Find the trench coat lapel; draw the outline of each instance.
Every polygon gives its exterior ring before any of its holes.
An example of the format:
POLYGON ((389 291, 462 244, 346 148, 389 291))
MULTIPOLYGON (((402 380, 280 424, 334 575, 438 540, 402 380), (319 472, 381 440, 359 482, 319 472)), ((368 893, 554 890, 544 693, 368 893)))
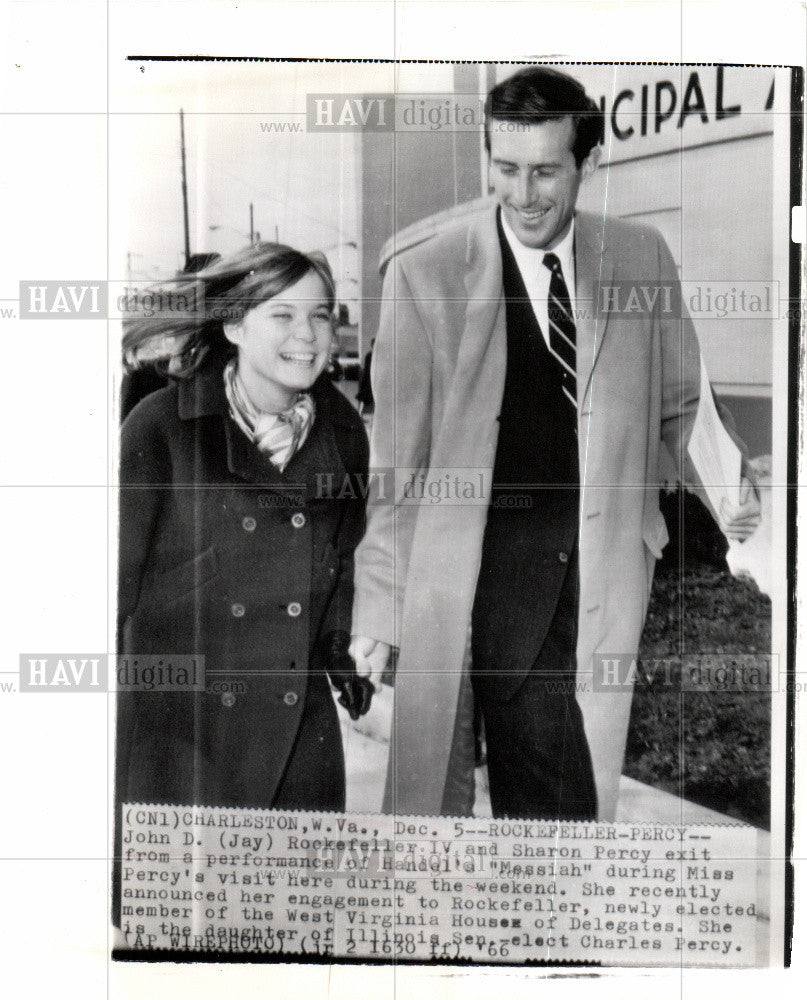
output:
POLYGON ((585 213, 577 213, 575 220, 575 273, 577 308, 578 315, 576 324, 577 346, 577 372, 578 408, 584 411, 590 409, 590 400, 587 400, 594 368, 607 332, 609 311, 600 309, 601 295, 600 288, 611 283, 613 275, 613 258, 606 243, 602 221, 585 213))
POLYGON ((440 467, 467 463, 469 467, 485 469, 492 472, 498 435, 498 419, 504 387, 506 364, 506 313, 502 282, 502 262, 495 215, 493 210, 469 230, 463 279, 466 302, 465 322, 454 375, 432 457, 432 465, 440 467))

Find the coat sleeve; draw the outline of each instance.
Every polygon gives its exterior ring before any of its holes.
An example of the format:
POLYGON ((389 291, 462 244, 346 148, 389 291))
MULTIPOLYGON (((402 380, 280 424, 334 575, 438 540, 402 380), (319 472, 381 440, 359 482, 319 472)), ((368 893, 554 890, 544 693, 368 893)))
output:
POLYGON ((352 632, 398 646, 408 566, 418 509, 414 503, 402 503, 407 481, 428 469, 431 445, 432 348, 421 313, 422 304, 414 298, 400 257, 395 257, 389 264, 383 286, 380 324, 372 361, 372 387, 376 406, 370 444, 370 470, 366 532, 356 552, 355 594, 352 632))
POLYGON ((670 316, 661 318, 662 385, 661 436, 674 461, 680 482, 691 482, 694 470, 688 458, 687 447, 697 412, 700 395, 700 352, 696 334, 684 302, 678 272, 666 242, 658 236, 660 284, 673 284, 680 307, 680 319, 675 308, 670 316))
MULTIPOLYGON (((118 607, 116 644, 119 655, 125 653, 125 622, 136 608, 161 505, 162 485, 167 481, 168 447, 151 414, 154 408, 150 399, 134 408, 124 422, 121 432, 119 483, 118 607)), ((142 696, 134 692, 118 690, 116 696, 115 796, 112 908, 113 923, 120 927, 121 911, 122 804, 129 799, 128 784, 132 747, 142 696)))
POLYGON ((118 589, 117 639, 119 652, 123 652, 122 645, 125 622, 134 611, 137 605, 166 486, 170 481, 169 449, 157 422, 152 416, 152 400, 147 400, 145 405, 138 406, 124 422, 121 433, 120 470, 118 589))
POLYGON ((344 505, 335 542, 335 546, 339 562, 337 584, 329 602, 320 632, 324 636, 336 629, 350 634, 354 593, 354 557, 356 548, 364 533, 366 500, 365 493, 368 474, 369 450, 366 432, 360 418, 356 416, 357 425, 350 436, 355 439, 347 467, 348 474, 355 483, 355 489, 351 491, 352 495, 337 502, 344 505))
MULTIPOLYGON (((673 319, 662 319, 661 326, 662 360, 662 439, 674 460, 679 481, 697 487, 701 486, 700 479, 687 451, 700 400, 701 358, 699 346, 693 323, 686 308, 676 267, 666 242, 659 235, 659 263, 661 284, 674 284, 680 306, 680 320, 673 310, 673 319)), ((747 455, 746 446, 736 431, 733 418, 728 409, 715 398, 716 407, 725 427, 746 459, 747 455)))

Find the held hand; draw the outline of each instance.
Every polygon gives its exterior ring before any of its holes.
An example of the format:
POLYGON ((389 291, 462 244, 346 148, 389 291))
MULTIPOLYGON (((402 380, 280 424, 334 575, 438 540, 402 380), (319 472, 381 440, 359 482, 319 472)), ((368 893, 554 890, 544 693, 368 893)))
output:
POLYGON ((744 471, 741 480, 739 499, 739 505, 728 504, 724 499, 721 506, 722 531, 728 539, 744 541, 754 533, 761 520, 761 507, 759 494, 756 484, 744 471))
POLYGON ((349 650, 350 654, 355 660, 357 673, 361 677, 368 677, 376 691, 381 691, 381 678, 387 666, 391 651, 391 646, 387 643, 364 636, 354 635, 351 640, 349 650))
POLYGON ((355 722, 369 711, 374 691, 372 685, 368 679, 355 674, 342 685, 338 701, 348 712, 350 719, 355 722))
POLYGON ((326 636, 324 642, 328 675, 334 688, 340 692, 339 703, 347 710, 351 720, 356 721, 370 709, 374 689, 368 679, 357 674, 353 659, 348 651, 350 637, 344 631, 333 631, 326 636))

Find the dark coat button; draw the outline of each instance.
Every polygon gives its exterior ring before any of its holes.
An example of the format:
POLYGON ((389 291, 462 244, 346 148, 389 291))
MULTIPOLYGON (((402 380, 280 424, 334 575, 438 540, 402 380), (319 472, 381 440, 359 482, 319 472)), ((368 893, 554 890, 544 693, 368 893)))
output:
POLYGON ((223 706, 228 708, 233 707, 236 701, 236 697, 234 693, 230 692, 225 692, 221 698, 221 702, 223 706))
POLYGON ((245 516, 242 521, 242 526, 244 530, 248 532, 252 532, 256 529, 257 523, 256 519, 251 516, 245 516))
POLYGON ((292 617, 296 617, 300 615, 302 610, 301 605, 297 602, 291 602, 287 607, 287 611, 288 615, 292 617))
POLYGON ((292 691, 288 691, 284 696, 283 700, 286 705, 292 707, 297 704, 298 700, 298 695, 292 691))
POLYGON ((296 512, 291 518, 291 524, 296 528, 302 528, 306 522, 306 518, 304 514, 300 512, 296 512))
POLYGON ((233 603, 231 607, 231 612, 234 617, 239 618, 244 616, 246 610, 243 604, 239 603, 233 603))
POLYGON ((564 564, 568 562, 568 554, 565 552, 560 552, 558 557, 560 562, 564 564))

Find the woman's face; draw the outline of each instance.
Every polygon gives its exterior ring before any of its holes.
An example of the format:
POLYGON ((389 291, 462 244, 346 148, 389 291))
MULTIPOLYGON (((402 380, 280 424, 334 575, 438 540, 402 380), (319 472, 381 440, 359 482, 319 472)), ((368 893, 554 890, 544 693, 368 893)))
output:
POLYGON ((239 322, 225 325, 225 333, 228 339, 237 346, 239 376, 254 405, 268 412, 283 409, 292 404, 297 393, 310 387, 328 363, 332 337, 332 326, 327 291, 322 278, 314 271, 309 271, 294 284, 247 312, 239 322))

